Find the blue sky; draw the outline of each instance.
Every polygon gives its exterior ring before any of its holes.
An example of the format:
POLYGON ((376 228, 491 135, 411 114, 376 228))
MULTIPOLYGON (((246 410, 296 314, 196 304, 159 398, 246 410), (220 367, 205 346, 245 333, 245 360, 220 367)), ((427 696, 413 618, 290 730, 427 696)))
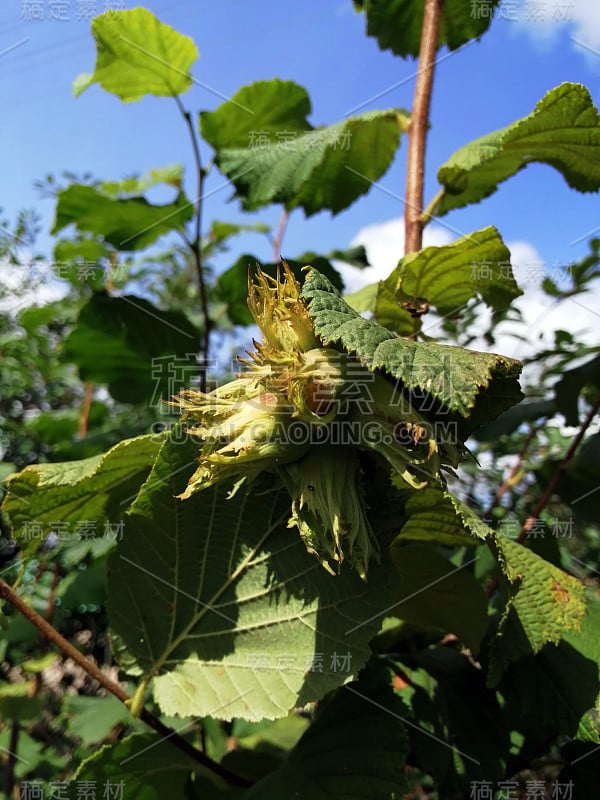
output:
MULTIPOLYGON (((106 1, 6 0, 0 10, 0 103, 3 130, 1 207, 10 219, 23 207, 36 207, 42 214, 46 232, 52 224, 53 201, 41 200, 32 183, 50 172, 88 170, 101 179, 116 179, 177 161, 186 165, 188 195, 194 196, 191 150, 183 123, 172 100, 147 98, 127 106, 95 85, 76 100, 71 93, 72 80, 81 72, 93 70, 95 48, 83 10, 103 12, 106 1), (44 19, 26 21, 35 6, 44 19), (62 9, 65 20, 50 19, 62 9)), ((296 81, 307 89, 312 99, 314 125, 335 123, 360 104, 363 110, 411 105, 416 64, 379 50, 376 40, 366 37, 364 16, 354 12, 351 0, 254 0, 221 0, 217 3, 204 0, 151 0, 144 4, 162 20, 195 40, 201 55, 193 70, 195 78, 213 91, 196 84, 182 99, 191 112, 213 109, 243 85, 259 79, 278 77, 296 81), (377 101, 369 99, 389 88, 377 101)), ((496 19, 485 37, 442 60, 436 72, 426 173, 426 199, 435 195, 437 167, 464 143, 531 112, 539 98, 565 80, 586 84, 597 106, 600 101, 600 12, 590 0, 563 1, 504 0, 510 19, 496 19)), ((543 165, 533 165, 502 186, 491 199, 445 216, 441 221, 462 234, 495 223, 506 242, 528 243, 547 265, 567 263, 586 254, 586 233, 600 230, 598 197, 570 191, 558 173, 543 165)), ((307 220, 299 210, 292 215, 282 252, 291 258, 308 249, 322 251, 349 245, 365 227, 399 218, 403 212, 406 144, 404 140, 393 166, 369 195, 335 218, 326 212, 307 220)), ((229 202, 231 189, 223 189, 206 200, 204 219, 243 220, 236 201, 229 202)), ((231 255, 222 257, 218 266, 223 269, 241 252, 250 251, 263 260, 272 257, 267 240, 255 236, 242 239, 231 255)), ((252 216, 276 225, 281 211, 273 206, 252 216)), ((215 170, 207 187, 210 192, 225 182, 215 170)), ((40 242, 50 255, 51 241, 45 234, 40 242)))

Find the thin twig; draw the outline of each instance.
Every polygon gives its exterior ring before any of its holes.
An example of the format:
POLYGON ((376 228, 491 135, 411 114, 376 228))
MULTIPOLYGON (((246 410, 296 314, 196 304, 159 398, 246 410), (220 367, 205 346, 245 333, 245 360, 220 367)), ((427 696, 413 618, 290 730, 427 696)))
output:
POLYGON ((191 141, 197 176, 197 198, 195 206, 195 228, 193 240, 186 240, 193 257, 198 279, 203 327, 203 341, 202 345, 204 361, 204 367, 200 379, 200 385, 201 391, 206 391, 207 370, 209 362, 209 356, 211 323, 208 305, 208 297, 202 258, 201 228, 202 218, 202 200, 205 172, 202 166, 200 151, 190 112, 184 108, 177 94, 174 98, 187 126, 191 141))
POLYGON ((86 438, 88 430, 89 420, 93 398, 94 385, 90 382, 86 382, 84 385, 84 396, 78 422, 78 439, 82 440, 86 438))
POLYGON ((422 217, 425 152, 432 90, 443 0, 425 0, 417 76, 408 135, 407 175, 405 197, 405 254, 420 250, 422 245, 423 223, 422 217))
MULTIPOLYGON (((594 417, 600 409, 600 393, 578 432, 558 466, 530 516, 525 520, 515 541, 521 545, 525 539, 529 531, 534 525, 540 514, 550 500, 567 466, 573 458, 577 449, 594 417)), ((487 597, 491 597, 499 586, 499 578, 497 573, 490 581, 486 590, 487 597)))
POLYGON ((498 489, 492 501, 489 506, 482 515, 484 519, 492 512, 506 492, 514 485, 514 480, 521 468, 525 457, 529 448, 539 429, 539 426, 532 426, 519 453, 516 461, 508 476, 498 489))
MULTIPOLYGON (((113 681, 93 662, 88 659, 31 607, 4 581, 0 579, 0 598, 7 600, 17 610, 49 640, 76 663, 92 678, 125 704, 132 698, 118 683, 113 681)), ((146 709, 142 709, 139 717, 161 736, 187 755, 194 761, 214 773, 233 786, 248 787, 252 785, 252 781, 244 776, 232 772, 194 747, 176 732, 165 725, 146 709)))
POLYGON ((516 541, 521 544, 531 528, 549 501, 559 482, 567 466, 574 456, 577 449, 585 433, 593 419, 600 409, 600 393, 595 402, 563 458, 559 464, 534 510, 524 523, 516 541))
POLYGON ((273 243, 273 260, 277 263, 281 256, 282 243, 289 217, 289 213, 284 208, 280 221, 276 236, 273 243))
POLYGON ((20 729, 20 724, 18 720, 12 720, 8 750, 8 756, 6 777, 5 784, 5 791, 7 800, 13 798, 15 786, 15 773, 17 758, 17 752, 20 729))

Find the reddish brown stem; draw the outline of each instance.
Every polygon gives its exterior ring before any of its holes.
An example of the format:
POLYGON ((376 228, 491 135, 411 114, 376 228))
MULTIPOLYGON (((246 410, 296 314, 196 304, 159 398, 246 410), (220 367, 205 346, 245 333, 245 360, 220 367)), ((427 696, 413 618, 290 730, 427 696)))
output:
POLYGON ((281 256, 282 243, 289 217, 289 213, 284 208, 280 221, 276 236, 273 245, 273 258, 276 263, 278 262, 281 256))
POLYGON ((84 385, 84 397, 79 417, 78 432, 78 439, 83 440, 87 435, 90 415, 93 398, 93 391, 94 387, 92 383, 86 382, 84 385))
POLYGON ((407 175, 405 197, 405 254, 418 251, 422 246, 423 224, 423 197, 425 153, 429 116, 441 17, 444 0, 425 0, 417 76, 408 135, 407 175))

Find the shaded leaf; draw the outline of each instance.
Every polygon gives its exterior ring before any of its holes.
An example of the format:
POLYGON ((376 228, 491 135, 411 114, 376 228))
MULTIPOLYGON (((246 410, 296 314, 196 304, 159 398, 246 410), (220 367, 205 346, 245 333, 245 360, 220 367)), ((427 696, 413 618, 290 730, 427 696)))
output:
MULTIPOLYGON (((423 18, 424 0, 354 0, 356 7, 365 12, 367 19, 367 35, 375 37, 382 50, 390 49, 395 55, 417 57, 419 53, 423 18)), ((438 49, 445 45, 452 51, 474 38, 479 38, 489 27, 495 8, 501 0, 492 0, 477 9, 473 4, 462 0, 445 0, 440 21, 438 49)))
POLYGON ((496 419, 479 427, 473 437, 480 441, 496 441, 500 436, 512 434, 522 423, 533 422, 544 417, 552 417, 556 412, 556 404, 554 400, 539 400, 537 401, 524 401, 503 413, 496 419))
POLYGON ((398 602, 390 612, 401 619, 426 628, 435 628, 446 633, 455 633, 472 651, 477 652, 487 625, 487 599, 480 585, 471 572, 464 568, 474 559, 469 559, 467 564, 457 567, 430 547, 422 544, 407 545, 395 539, 390 549, 391 557, 400 577, 398 602))
POLYGON ((396 540, 434 541, 445 545, 457 547, 478 545, 489 535, 489 530, 470 509, 455 498, 437 488, 427 488, 426 490, 411 493, 406 502, 404 509, 405 519, 396 540))
POLYGON ((183 93, 192 86, 192 79, 189 70, 198 57, 198 51, 192 39, 177 32, 169 26, 162 23, 147 9, 136 8, 131 10, 109 11, 94 17, 91 27, 97 50, 97 57, 94 73, 79 76, 73 85, 74 94, 79 95, 93 83, 97 82, 107 91, 113 93, 125 102, 132 102, 148 94, 159 96, 173 96, 183 93))
POLYGON ((469 781, 491 781, 503 776, 509 747, 509 738, 496 693, 485 686, 484 674, 464 655, 446 647, 437 647, 409 655, 404 655, 394 659, 398 674, 399 695, 409 707, 415 724, 408 729, 417 762, 425 772, 433 775, 441 796, 452 796, 469 781))
POLYGON ((122 784, 127 796, 134 797, 138 800, 161 800, 165 797, 184 800, 187 796, 185 788, 194 764, 188 757, 170 743, 161 739, 155 734, 134 734, 115 744, 104 746, 80 764, 72 780, 80 786, 80 782, 91 781, 93 785, 106 787, 107 782, 113 790, 122 784))
POLYGON ((597 390, 600 386, 600 355, 574 369, 563 372, 562 377, 555 387, 556 404, 558 411, 564 414, 566 425, 576 426, 579 424, 579 413, 578 402, 582 389, 587 386, 592 386, 597 390))
POLYGON ((333 577, 307 551, 297 532, 286 527, 291 505, 286 491, 246 494, 240 491, 229 501, 221 487, 204 490, 183 501, 177 499, 195 468, 198 449, 195 445, 167 443, 162 451, 126 522, 125 533, 110 559, 109 610, 112 632, 117 636, 121 663, 126 669, 142 670, 153 679, 154 697, 166 714, 210 716, 229 719, 235 716, 253 720, 284 716, 292 708, 322 697, 361 667, 369 656, 368 642, 379 628, 379 613, 389 604, 391 571, 372 565, 367 586, 350 567, 333 577), (321 666, 311 670, 315 658, 321 666))
POLYGON ((192 218, 194 211, 193 205, 181 191, 175 202, 163 205, 152 205, 143 197, 123 199, 114 199, 90 186, 73 184, 58 194, 55 220, 52 233, 56 233, 73 223, 79 231, 100 235, 117 250, 128 251, 142 249, 176 228, 183 229, 186 222, 192 218))
POLYGON ((438 172, 438 180, 446 190, 434 213, 439 216, 455 208, 479 201, 495 192, 499 184, 532 162, 543 162, 560 171, 570 187, 582 192, 590 192, 600 190, 600 118, 587 89, 578 83, 563 83, 546 94, 530 115, 500 130, 482 137, 466 145, 453 154, 438 172))
POLYGON ((323 797, 343 798, 347 800, 385 800, 402 796, 407 787, 404 769, 407 751, 407 738, 402 720, 406 711, 405 706, 388 685, 375 681, 367 668, 358 680, 346 685, 320 704, 315 720, 289 755, 284 765, 258 783, 243 796, 249 800, 278 800, 283 797, 293 796, 297 800, 312 800, 323 797))
POLYGON ((82 380, 107 385, 112 397, 123 402, 135 403, 148 402, 158 405, 181 387, 174 384, 170 365, 178 364, 179 371, 186 374, 179 379, 189 382, 198 369, 195 355, 198 349, 199 332, 183 313, 174 311, 162 311, 143 298, 129 295, 115 297, 96 292, 82 310, 75 326, 63 343, 63 358, 77 365, 82 380))

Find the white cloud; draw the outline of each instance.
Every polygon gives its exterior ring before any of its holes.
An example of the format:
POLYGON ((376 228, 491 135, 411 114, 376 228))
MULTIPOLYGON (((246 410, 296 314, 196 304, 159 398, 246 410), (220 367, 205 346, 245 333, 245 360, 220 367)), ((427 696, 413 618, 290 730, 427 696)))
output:
MULTIPOLYGON (((596 0, 518 0, 518 2, 505 3, 504 20, 509 18, 507 9, 510 4, 513 9, 512 16, 517 27, 538 41, 551 43, 563 29, 568 28, 570 35, 577 41, 573 42, 574 47, 587 54, 590 59, 597 60, 600 67, 600 3, 596 0)), ((501 5, 499 19, 503 18, 501 5)))
MULTIPOLYGON (((335 264, 342 276, 348 293, 356 291, 364 286, 386 278, 396 266, 404 251, 404 218, 395 218, 386 222, 370 225, 362 228, 352 240, 350 246, 364 245, 371 266, 366 269, 360 271, 355 268, 342 264, 335 264)), ((423 246, 448 244, 454 237, 445 229, 436 225, 431 225, 425 228, 423 246)))
POLYGON ((26 308, 34 305, 41 306, 60 299, 66 295, 68 286, 64 283, 55 278, 51 263, 39 261, 32 265, 15 265, 4 259, 0 264, 0 313, 14 315, 26 308))

